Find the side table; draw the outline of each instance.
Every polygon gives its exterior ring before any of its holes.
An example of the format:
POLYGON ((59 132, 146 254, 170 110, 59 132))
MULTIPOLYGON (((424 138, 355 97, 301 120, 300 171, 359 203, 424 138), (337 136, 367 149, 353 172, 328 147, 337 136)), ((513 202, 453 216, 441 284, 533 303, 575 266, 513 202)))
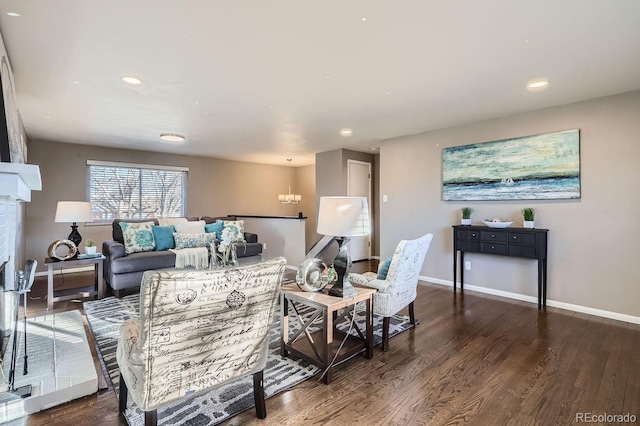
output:
POLYGON ((54 302, 69 300, 86 297, 96 296, 99 299, 104 296, 103 273, 103 263, 105 256, 101 254, 99 256, 85 259, 73 259, 62 261, 57 261, 47 257, 44 262, 48 269, 47 309, 52 309, 54 302), (53 282, 53 271, 54 267, 64 268, 88 266, 94 265, 94 284, 91 286, 54 291, 53 282))
POLYGON ((339 309, 351 307, 362 301, 366 302, 366 329, 364 334, 355 324, 354 328, 360 337, 349 335, 335 361, 337 364, 359 353, 364 351, 368 360, 373 358, 373 319, 372 306, 375 289, 356 287, 358 292, 356 296, 351 298, 341 298, 332 296, 319 292, 307 292, 300 290, 295 283, 281 287, 281 355, 286 356, 290 352, 327 371, 324 377, 324 383, 329 384, 332 380, 332 368, 328 368, 331 364, 346 333, 335 328, 334 321, 339 309), (291 304, 295 315, 301 324, 301 328, 295 332, 293 336, 289 336, 289 304, 291 304), (312 308, 313 312, 306 319, 301 317, 299 313, 299 306, 312 308), (309 326, 322 315, 322 330, 309 330, 309 326))

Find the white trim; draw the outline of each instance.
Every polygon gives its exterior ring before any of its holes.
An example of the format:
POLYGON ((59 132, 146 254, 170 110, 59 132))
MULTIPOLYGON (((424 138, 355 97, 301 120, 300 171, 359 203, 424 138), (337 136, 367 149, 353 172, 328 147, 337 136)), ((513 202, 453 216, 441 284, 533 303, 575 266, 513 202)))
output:
MULTIPOLYGON (((611 319, 636 324, 640 324, 640 317, 626 314, 594 308, 557 301, 547 299, 547 306, 555 307, 567 310, 611 319)), ((530 302, 535 304, 539 303, 537 297, 531 296, 483 287, 465 284, 463 288, 473 291, 523 301, 530 302)), ((435 284, 453 287, 452 280, 446 280, 420 275, 419 280, 435 284)))
POLYGON ((144 164, 134 163, 110 162, 106 161, 92 160, 87 160, 87 165, 89 166, 93 165, 98 166, 114 167, 133 168, 147 169, 164 170, 177 171, 186 172, 190 172, 188 167, 157 165, 144 164))

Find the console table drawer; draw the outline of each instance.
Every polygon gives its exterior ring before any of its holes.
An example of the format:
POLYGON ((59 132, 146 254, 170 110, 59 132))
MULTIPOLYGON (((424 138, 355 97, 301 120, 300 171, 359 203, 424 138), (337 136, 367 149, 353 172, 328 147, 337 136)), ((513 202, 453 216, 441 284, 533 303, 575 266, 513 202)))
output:
POLYGON ((535 246, 519 245, 513 244, 509 244, 509 248, 508 251, 510 256, 515 256, 529 258, 537 258, 536 248, 535 246))
POLYGON ((504 255, 508 254, 507 244, 502 243, 481 242, 481 252, 483 253, 500 254, 504 255))
POLYGON ((458 241, 458 250, 475 252, 479 252, 480 250, 480 243, 475 241, 458 241))
POLYGON ((507 238, 508 234, 505 232, 483 231, 481 233, 481 239, 484 243, 486 241, 497 242, 507 242, 507 238))
POLYGON ((533 233, 522 233, 508 232, 508 240, 510 244, 517 244, 535 246, 536 244, 536 235, 533 233))
POLYGON ((457 229, 456 234, 458 240, 479 240, 479 234, 481 234, 477 231, 462 230, 458 230, 457 229))

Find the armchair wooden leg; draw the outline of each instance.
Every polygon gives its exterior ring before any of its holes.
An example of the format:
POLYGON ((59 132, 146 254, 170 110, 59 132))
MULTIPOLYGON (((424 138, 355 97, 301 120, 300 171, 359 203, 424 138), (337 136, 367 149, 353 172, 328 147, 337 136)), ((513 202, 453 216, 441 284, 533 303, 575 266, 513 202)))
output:
POLYGON ((263 370, 253 374, 254 394, 254 401, 256 409, 256 416, 261 419, 266 418, 266 407, 264 390, 263 381, 263 370))
POLYGON ((114 295, 119 299, 125 296, 125 290, 114 290, 114 295))
POLYGON ((390 321, 390 317, 384 317, 383 319, 382 342, 382 346, 383 352, 387 352, 389 345, 389 333, 390 321))
POLYGON ((151 410, 153 411, 148 411, 144 413, 145 415, 145 426, 157 426, 157 410, 151 410))
POLYGON ((122 375, 123 374, 120 374, 119 381, 119 412, 124 416, 126 410, 128 393, 127 387, 122 375))
POLYGON ((414 309, 414 302, 411 302, 409 305, 409 311, 410 323, 415 326, 416 324, 414 309))

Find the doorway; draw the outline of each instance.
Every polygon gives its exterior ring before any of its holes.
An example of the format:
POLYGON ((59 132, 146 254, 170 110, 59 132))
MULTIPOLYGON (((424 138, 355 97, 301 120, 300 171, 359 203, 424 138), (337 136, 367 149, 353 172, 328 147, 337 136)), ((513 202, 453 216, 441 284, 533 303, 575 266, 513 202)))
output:
MULTIPOLYGON (((347 164, 347 196, 358 197, 367 197, 369 219, 371 216, 371 163, 348 159, 347 164)), ((352 237, 349 244, 350 254, 352 261, 367 260, 371 258, 371 234, 360 237, 352 237)))

